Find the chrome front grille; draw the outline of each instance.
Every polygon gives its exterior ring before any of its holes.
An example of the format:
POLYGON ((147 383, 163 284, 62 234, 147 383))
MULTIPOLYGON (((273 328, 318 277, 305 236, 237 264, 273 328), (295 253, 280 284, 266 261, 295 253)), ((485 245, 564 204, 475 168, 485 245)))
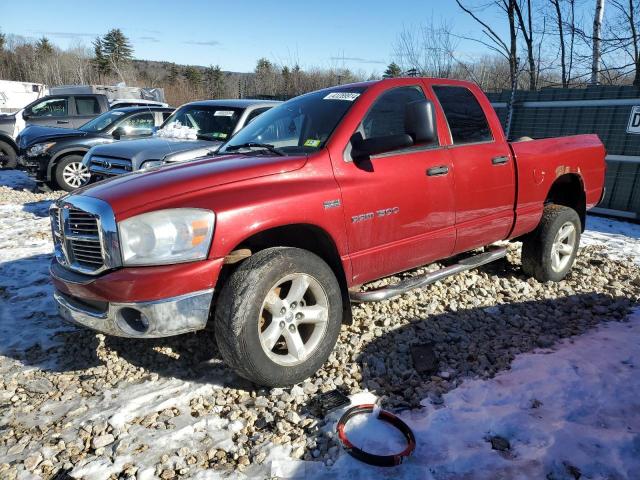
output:
POLYGON ((89 197, 71 196, 51 206, 50 213, 56 258, 60 264, 70 269, 83 273, 94 275, 107 269, 119 266, 119 248, 114 216, 109 206, 104 202, 89 197))
POLYGON ((132 164, 131 160, 122 158, 101 156, 94 155, 90 157, 89 164, 89 168, 92 173, 103 175, 117 175, 132 172, 132 164))

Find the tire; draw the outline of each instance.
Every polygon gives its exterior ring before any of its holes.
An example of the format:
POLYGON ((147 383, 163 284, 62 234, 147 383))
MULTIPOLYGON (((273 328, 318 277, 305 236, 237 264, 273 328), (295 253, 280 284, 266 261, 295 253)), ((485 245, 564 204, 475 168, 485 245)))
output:
POLYGON ((296 248, 277 247, 261 251, 248 258, 231 274, 221 291, 216 307, 214 330, 217 343, 223 359, 237 374, 257 384, 271 387, 286 386, 301 382, 317 371, 327 359, 334 347, 340 331, 342 320, 342 296, 338 281, 330 267, 319 257, 308 251, 296 248), (316 323, 308 323, 313 316, 316 323), (301 341, 304 348, 299 348, 301 341))
POLYGON ((17 166, 17 153, 13 147, 9 144, 3 141, 0 141, 0 156, 5 156, 9 158, 3 162, 2 166, 6 169, 15 169, 17 166))
POLYGON ((552 204, 545 207, 541 220, 536 230, 523 240, 522 251, 522 269, 525 273, 541 282, 550 281, 561 281, 568 273, 572 267, 579 246, 581 230, 581 223, 578 213, 574 210, 568 207, 552 204))
POLYGON ((56 184, 61 189, 70 192, 89 183, 90 179, 89 169, 81 163, 83 158, 81 155, 69 155, 62 158, 55 167, 54 176, 56 184))

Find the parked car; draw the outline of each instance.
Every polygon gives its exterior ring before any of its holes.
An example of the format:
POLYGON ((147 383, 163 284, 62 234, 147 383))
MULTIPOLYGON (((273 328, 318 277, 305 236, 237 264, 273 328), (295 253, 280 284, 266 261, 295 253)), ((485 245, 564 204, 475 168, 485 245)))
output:
POLYGON ((165 102, 141 98, 135 99, 128 98, 122 99, 110 98, 106 95, 101 93, 76 93, 80 91, 91 91, 90 86, 52 88, 51 92, 59 92, 38 99, 13 114, 5 115, 0 115, 0 166, 7 168, 15 168, 17 161, 17 155, 18 147, 15 140, 19 134, 27 125, 50 126, 73 129, 84 125, 87 121, 112 109, 124 106, 141 106, 168 107, 165 102))
POLYGON ((506 246, 489 246, 497 241, 522 240, 522 271, 540 281, 559 281, 568 274, 576 256, 587 209, 597 204, 603 194, 605 148, 595 134, 508 143, 495 113, 482 91, 472 82, 424 78, 395 78, 330 88, 297 97, 264 113, 227 142, 213 158, 128 175, 86 188, 57 201, 51 209, 56 254, 51 267, 55 299, 64 318, 107 334, 139 338, 169 336, 202 329, 211 321, 220 353, 231 369, 258 384, 277 386, 294 384, 313 374, 326 361, 337 340, 342 323, 350 321, 350 303, 383 300, 506 256, 506 246), (399 283, 375 288, 360 287, 365 283, 449 257, 443 270, 407 277, 399 283))
POLYGON ((242 100, 212 100, 193 102, 179 107, 152 138, 118 144, 97 146, 89 151, 84 160, 92 175, 97 178, 105 178, 130 172, 176 162, 181 162, 212 154, 228 139, 259 115, 282 102, 244 99, 242 100))
POLYGON ((82 162, 83 156, 94 145, 110 144, 119 140, 132 139, 149 136, 170 116, 174 109, 159 107, 127 107, 108 111, 84 124, 78 129, 68 129, 30 125, 19 135, 16 142, 19 149, 18 164, 40 183, 46 184, 49 188, 71 191, 88 183, 90 178, 89 170, 82 162))

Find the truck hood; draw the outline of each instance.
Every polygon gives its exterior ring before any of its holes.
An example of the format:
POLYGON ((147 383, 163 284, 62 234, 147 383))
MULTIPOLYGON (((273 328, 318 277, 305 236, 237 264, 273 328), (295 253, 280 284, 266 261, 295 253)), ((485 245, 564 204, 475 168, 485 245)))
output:
POLYGON ((189 197, 191 193, 202 190, 209 190, 221 185, 271 175, 289 172, 303 167, 307 160, 307 156, 290 156, 286 157, 272 156, 223 155, 221 156, 140 171, 118 176, 83 188, 73 193, 100 199, 110 204, 119 221, 128 210, 142 210, 145 205, 167 208, 180 205, 182 198, 189 197))
POLYGON ((176 139, 163 137, 156 137, 143 139, 122 141, 107 145, 99 146, 92 149, 91 154, 97 156, 114 157, 132 160, 132 168, 135 170, 139 169, 144 161, 151 160, 162 160, 168 155, 175 156, 175 154, 191 150, 202 149, 204 155, 209 148, 212 153, 220 146, 221 142, 202 140, 176 139))
POLYGON ((17 143, 22 150, 33 145, 47 140, 54 141, 64 138, 73 137, 82 137, 87 135, 87 132, 79 130, 33 125, 29 125, 17 136, 17 143))

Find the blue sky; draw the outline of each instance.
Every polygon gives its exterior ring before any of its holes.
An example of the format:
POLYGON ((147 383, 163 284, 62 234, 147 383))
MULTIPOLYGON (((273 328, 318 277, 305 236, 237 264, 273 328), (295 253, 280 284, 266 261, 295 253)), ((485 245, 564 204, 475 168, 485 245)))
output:
MULTIPOLYGON (((15 1, 2 0, 0 30, 6 33, 36 38, 45 35, 54 43, 64 48, 82 42, 88 46, 95 36, 115 27, 121 28, 132 41, 136 58, 202 65, 219 64, 224 70, 251 71, 259 57, 264 57, 283 63, 292 63, 297 59, 302 66, 342 66, 367 72, 382 72, 393 56, 393 44, 403 25, 412 26, 431 18, 444 18, 453 23, 457 31, 466 33, 478 30, 473 22, 461 12, 453 0, 413 0, 325 1, 283 0, 275 2, 248 0, 227 1, 185 0, 139 0, 81 1, 73 0, 50 2, 29 0, 15 1)), ((481 48, 470 42, 462 42, 457 48, 474 55, 481 48)))

